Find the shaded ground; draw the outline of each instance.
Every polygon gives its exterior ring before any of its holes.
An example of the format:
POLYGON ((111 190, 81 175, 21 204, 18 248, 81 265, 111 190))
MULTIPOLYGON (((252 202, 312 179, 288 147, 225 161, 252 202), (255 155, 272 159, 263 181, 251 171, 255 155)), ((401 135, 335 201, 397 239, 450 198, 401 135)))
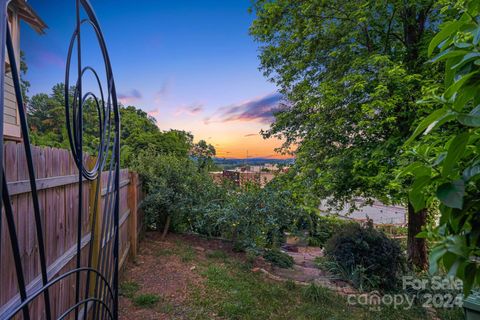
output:
MULTIPOLYGON (((260 258, 248 259, 244 254, 232 252, 231 244, 216 240, 207 240, 193 236, 169 235, 165 241, 161 241, 158 234, 148 233, 141 245, 140 253, 135 261, 128 263, 121 280, 120 319, 363 319, 429 319, 424 310, 418 307, 411 310, 401 310, 385 307, 378 311, 373 311, 365 307, 349 305, 344 297, 320 286, 310 287, 296 284, 292 281, 273 281, 267 275, 297 276, 304 268, 313 273, 298 281, 312 281, 329 275, 311 268, 310 259, 304 255, 296 256, 296 271, 272 268, 260 258)), ((442 319, 461 319, 456 312, 443 315, 442 319)))

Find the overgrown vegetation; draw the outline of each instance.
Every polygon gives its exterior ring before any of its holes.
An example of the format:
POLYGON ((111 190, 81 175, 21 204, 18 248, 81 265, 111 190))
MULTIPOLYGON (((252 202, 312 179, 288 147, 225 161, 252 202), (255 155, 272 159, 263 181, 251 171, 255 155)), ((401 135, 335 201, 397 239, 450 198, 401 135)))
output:
POLYGON ((232 186, 216 184, 204 169, 189 158, 171 155, 157 154, 150 152, 142 152, 136 160, 134 166, 142 176, 146 185, 147 196, 143 203, 147 225, 154 229, 163 228, 164 235, 169 230, 174 230, 178 232, 193 232, 209 236, 222 237, 233 240, 239 249, 271 247, 279 246, 283 242, 284 232, 291 229, 296 229, 298 223, 304 215, 303 210, 294 204, 291 193, 287 190, 276 189, 273 185, 262 188, 254 184, 241 189, 232 186))
POLYGON ((315 216, 313 220, 313 227, 310 232, 309 243, 312 245, 317 246, 324 247, 327 241, 335 234, 342 230, 347 226, 356 222, 351 221, 343 219, 333 216, 315 216))
POLYGON ((333 259, 340 268, 338 270, 345 278, 349 280, 358 288, 365 290, 372 289, 391 290, 396 289, 399 283, 400 277, 404 271, 405 263, 405 259, 397 241, 389 238, 383 233, 374 229, 371 225, 362 226, 358 224, 351 224, 346 226, 328 240, 325 247, 327 256, 333 259))
POLYGON ((293 267, 294 263, 294 259, 292 257, 285 253, 279 250, 274 249, 272 250, 266 250, 263 256, 266 260, 272 263, 272 265, 282 268, 289 268, 293 267))

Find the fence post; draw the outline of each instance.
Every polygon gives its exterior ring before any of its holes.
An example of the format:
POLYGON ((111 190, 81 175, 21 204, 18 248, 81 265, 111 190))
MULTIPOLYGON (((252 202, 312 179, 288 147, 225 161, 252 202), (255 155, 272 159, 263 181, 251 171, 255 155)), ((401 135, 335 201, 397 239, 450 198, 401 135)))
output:
POLYGON ((137 255, 138 245, 138 233, 137 229, 138 219, 138 202, 137 204, 138 195, 137 191, 138 177, 137 173, 133 172, 129 172, 128 198, 127 199, 130 212, 129 219, 129 238, 130 242, 131 256, 134 257, 137 255))

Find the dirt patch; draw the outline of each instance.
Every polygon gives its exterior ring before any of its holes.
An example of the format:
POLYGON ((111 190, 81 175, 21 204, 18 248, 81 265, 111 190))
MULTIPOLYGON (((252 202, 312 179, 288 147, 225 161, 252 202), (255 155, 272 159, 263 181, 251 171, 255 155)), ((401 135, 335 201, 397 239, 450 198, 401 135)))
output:
MULTIPOLYGON (((188 310, 185 302, 188 298, 193 288, 202 288, 203 279, 198 270, 198 265, 207 261, 209 256, 214 256, 220 252, 228 257, 236 259, 241 263, 248 262, 244 253, 234 252, 232 244, 226 241, 207 239, 192 235, 169 234, 163 242, 159 233, 146 233, 145 238, 141 244, 139 253, 134 261, 129 261, 121 277, 120 292, 123 285, 132 285, 139 289, 131 296, 120 295, 120 319, 128 320, 141 319, 188 319, 188 310), (134 305, 135 297, 146 294, 150 294, 160 297, 159 301, 152 309, 134 305)), ((271 266, 260 257, 253 262, 252 267, 262 268, 271 270, 271 266)))
POLYGON ((120 319, 167 319, 171 310, 181 306, 187 297, 189 287, 201 285, 201 277, 196 273, 191 270, 192 266, 182 260, 180 256, 175 254, 184 248, 179 248, 175 241, 176 235, 169 236, 165 241, 160 241, 160 235, 156 234, 147 234, 146 238, 143 242, 139 253, 134 261, 128 263, 125 271, 121 278, 123 282, 138 284, 139 290, 134 295, 147 294, 152 294, 160 297, 160 308, 140 308, 135 306, 131 299, 124 296, 120 296, 120 319))

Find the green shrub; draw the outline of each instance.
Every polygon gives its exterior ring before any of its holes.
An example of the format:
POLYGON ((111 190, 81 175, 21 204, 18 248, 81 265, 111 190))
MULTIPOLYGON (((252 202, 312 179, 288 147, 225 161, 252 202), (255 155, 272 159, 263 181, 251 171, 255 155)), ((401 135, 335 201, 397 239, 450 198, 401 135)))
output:
POLYGON ((198 168, 193 160, 172 155, 154 154, 143 152, 135 159, 135 169, 141 174, 147 195, 141 204, 145 214, 145 222, 148 228, 156 230, 164 229, 164 233, 170 230, 183 232, 188 231, 198 231, 203 234, 210 235, 215 227, 215 223, 209 219, 209 212, 224 205, 222 203, 225 198, 225 190, 214 183, 208 173, 198 168))
POLYGON ((348 281, 361 291, 372 288, 376 288, 377 283, 373 281, 375 278, 370 278, 369 274, 366 273, 364 267, 360 265, 352 266, 344 266, 332 259, 328 257, 316 257, 315 262, 318 268, 339 276, 342 279, 348 281))
POLYGON ((371 225, 367 226, 361 226, 357 224, 351 224, 346 226, 328 240, 325 247, 327 256, 335 261, 342 271, 339 273, 350 274, 347 280, 351 280, 356 287, 363 289, 371 289, 390 290, 395 289, 398 284, 399 278, 404 270, 405 260, 399 245, 397 241, 389 238, 383 233, 374 229, 371 225))
POLYGON ((282 268, 289 268, 293 267, 294 263, 294 259, 292 257, 285 253, 279 250, 275 249, 271 250, 266 250, 263 256, 266 260, 270 262, 275 266, 282 268))
POLYGON ((339 218, 335 216, 315 216, 313 223, 313 227, 311 231, 310 238, 308 239, 309 245, 315 246, 324 247, 327 241, 335 234, 342 230, 345 226, 357 223, 352 221, 339 218))
POLYGON ((132 299, 132 303, 133 302, 135 306, 140 307, 146 308, 150 308, 152 307, 160 301, 160 297, 158 295, 152 294, 140 294, 132 299))

